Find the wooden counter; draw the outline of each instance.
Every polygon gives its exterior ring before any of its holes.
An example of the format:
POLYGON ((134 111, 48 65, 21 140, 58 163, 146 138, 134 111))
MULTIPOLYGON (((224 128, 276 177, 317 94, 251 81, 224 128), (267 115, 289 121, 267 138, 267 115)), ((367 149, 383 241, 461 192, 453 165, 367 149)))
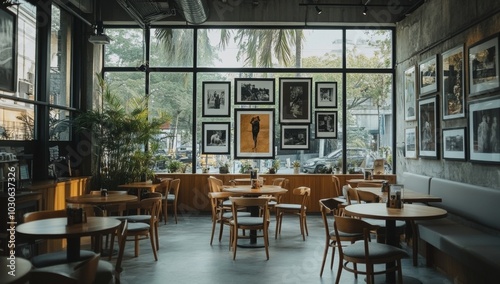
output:
MULTIPOLYGON (((179 195, 179 212, 194 212, 199 211, 210 212, 210 202, 208 198, 208 188, 207 177, 213 176, 224 181, 224 185, 230 185, 229 181, 233 179, 250 177, 248 174, 207 174, 176 173, 172 174, 157 174, 157 177, 161 178, 165 177, 181 179, 179 195)), ((333 197, 332 183, 331 174, 261 174, 260 176, 265 178, 265 184, 272 184, 273 179, 282 177, 289 179, 288 191, 283 197, 283 202, 300 203, 300 197, 293 196, 291 189, 301 186, 306 186, 311 188, 311 201, 308 207, 308 212, 320 212, 319 203, 319 199, 333 197)), ((347 179, 362 178, 362 174, 347 174, 343 175, 336 175, 340 178, 341 185, 345 185, 347 179)), ((375 175, 374 178, 379 179, 385 179, 392 183, 396 183, 396 175, 375 175)))

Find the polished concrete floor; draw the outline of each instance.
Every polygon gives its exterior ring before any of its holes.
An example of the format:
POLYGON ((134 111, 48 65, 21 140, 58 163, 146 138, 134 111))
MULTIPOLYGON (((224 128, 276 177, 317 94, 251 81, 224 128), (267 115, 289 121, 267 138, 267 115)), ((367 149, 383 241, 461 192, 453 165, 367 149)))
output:
MULTIPOLYGON (((160 225, 160 242, 159 259, 155 263, 149 240, 141 240, 139 257, 134 257, 133 242, 127 242, 123 262, 122 283, 126 284, 139 283, 147 284, 162 283, 194 283, 198 284, 231 283, 335 283, 338 258, 335 258, 333 272, 329 268, 329 257, 322 278, 319 274, 324 246, 324 230, 320 216, 309 214, 308 219, 309 236, 303 241, 299 230, 298 216, 284 216, 282 232, 278 239, 274 239, 275 226, 274 215, 270 227, 270 259, 266 260, 264 248, 259 249, 239 248, 237 251, 236 260, 232 260, 232 253, 229 249, 229 229, 225 228, 222 241, 218 243, 217 232, 212 247, 210 243, 211 219, 209 215, 189 215, 179 216, 178 224, 174 223, 173 216, 169 214, 169 223, 160 225)), ((418 267, 413 267, 411 258, 403 259, 403 274, 406 280, 421 280, 417 282, 428 284, 449 284, 453 282, 441 273, 435 270, 426 267, 424 259, 420 257, 418 267)), ((356 280, 351 272, 343 271, 340 283, 366 283, 362 275, 356 280)))

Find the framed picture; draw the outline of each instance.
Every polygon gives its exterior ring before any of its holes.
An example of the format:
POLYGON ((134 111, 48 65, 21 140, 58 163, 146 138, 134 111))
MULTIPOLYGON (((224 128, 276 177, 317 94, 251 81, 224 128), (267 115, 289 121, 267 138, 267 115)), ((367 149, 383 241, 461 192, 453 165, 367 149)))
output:
POLYGON ((469 92, 469 96, 473 96, 485 93, 499 88, 500 84, 499 79, 499 39, 497 34, 495 36, 484 40, 474 45, 469 48, 469 92))
POLYGON ((274 159, 274 109, 235 109, 235 137, 234 141, 235 145, 235 158, 240 159, 253 159, 257 158, 270 159, 274 159))
POLYGON ((418 138, 416 126, 411 128, 409 128, 405 129, 405 156, 406 158, 415 159, 417 158, 418 149, 417 148, 417 144, 418 138))
POLYGON ((235 81, 235 104, 275 104, 275 79, 256 79, 248 78, 244 79, 236 78, 235 81))
POLYGON ((419 80, 420 96, 422 96, 434 93, 438 91, 438 82, 437 78, 438 74, 437 55, 435 55, 419 63, 419 80))
POLYGON ((202 89, 203 94, 202 115, 204 117, 230 117, 230 82, 203 82, 202 89))
POLYGON ((446 129, 442 130, 443 159, 457 160, 464 161, 466 160, 466 136, 465 127, 460 128, 446 129))
POLYGON ((470 160, 475 162, 500 163, 500 130, 499 126, 500 116, 500 98, 498 98, 477 101, 469 103, 469 150, 470 160))
POLYGON ((463 44, 447 51, 442 54, 442 82, 443 86, 442 89, 443 111, 443 120, 465 117, 465 113, 464 109, 465 107, 464 84, 464 62, 463 64, 464 56, 464 49, 463 44))
POLYGON ((415 65, 405 70, 404 77, 404 109, 405 121, 409 121, 416 120, 416 76, 415 65))
POLYGON ((230 122, 202 122, 202 154, 230 154, 230 122))
POLYGON ((16 62, 16 17, 14 14, 6 10, 0 9, 0 89, 9 92, 16 92, 16 70, 15 66, 16 62))
POLYGON ((280 99, 279 108, 280 114, 279 118, 281 123, 311 123, 311 104, 312 78, 279 78, 280 88, 280 93, 279 95, 280 99))
POLYGON ((315 105, 316 108, 337 108, 337 82, 316 82, 315 87, 316 92, 315 105))
POLYGON ((316 122, 315 121, 316 130, 315 128, 316 138, 337 138, 338 129, 337 125, 338 119, 338 111, 321 112, 323 111, 315 111, 315 116, 316 122))
POLYGON ((286 149, 304 150, 308 150, 310 146, 309 147, 310 135, 310 130, 309 125, 281 125, 281 149, 285 150, 286 149))
POLYGON ((419 111, 418 128, 420 132, 419 135, 419 146, 418 153, 419 157, 425 158, 429 158, 438 159, 439 155, 438 141, 437 130, 439 127, 438 109, 437 107, 438 103, 437 96, 432 96, 432 97, 419 100, 419 111))

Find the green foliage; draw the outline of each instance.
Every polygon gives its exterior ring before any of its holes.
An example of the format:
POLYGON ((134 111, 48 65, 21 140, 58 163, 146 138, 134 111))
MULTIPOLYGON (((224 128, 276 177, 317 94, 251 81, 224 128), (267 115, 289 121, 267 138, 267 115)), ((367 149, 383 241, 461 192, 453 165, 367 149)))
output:
POLYGON ((168 167, 170 173, 174 173, 177 172, 182 169, 183 165, 183 163, 177 160, 171 159, 173 160, 170 160, 167 166, 167 169, 168 167))
POLYGON ((101 109, 85 111, 74 120, 75 130, 88 133, 92 141, 93 164, 92 171, 96 188, 104 187, 110 189, 116 189, 118 185, 150 178, 154 175, 150 165, 155 161, 152 154, 157 147, 155 143, 150 143, 160 131, 160 126, 168 120, 164 117, 148 119, 147 104, 143 101, 131 100, 125 104, 110 90, 104 79, 98 76, 99 88, 99 94, 102 95, 103 105, 101 109), (131 106, 129 111, 125 110, 125 105, 131 106), (150 147, 150 151, 145 151, 146 146, 150 147))

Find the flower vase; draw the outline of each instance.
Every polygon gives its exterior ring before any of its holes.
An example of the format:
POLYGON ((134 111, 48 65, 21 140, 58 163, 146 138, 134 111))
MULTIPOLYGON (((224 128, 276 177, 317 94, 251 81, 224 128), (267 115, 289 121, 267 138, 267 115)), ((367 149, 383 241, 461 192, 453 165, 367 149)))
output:
POLYGON ((293 173, 295 174, 299 174, 300 172, 300 167, 294 167, 294 172, 293 173))

